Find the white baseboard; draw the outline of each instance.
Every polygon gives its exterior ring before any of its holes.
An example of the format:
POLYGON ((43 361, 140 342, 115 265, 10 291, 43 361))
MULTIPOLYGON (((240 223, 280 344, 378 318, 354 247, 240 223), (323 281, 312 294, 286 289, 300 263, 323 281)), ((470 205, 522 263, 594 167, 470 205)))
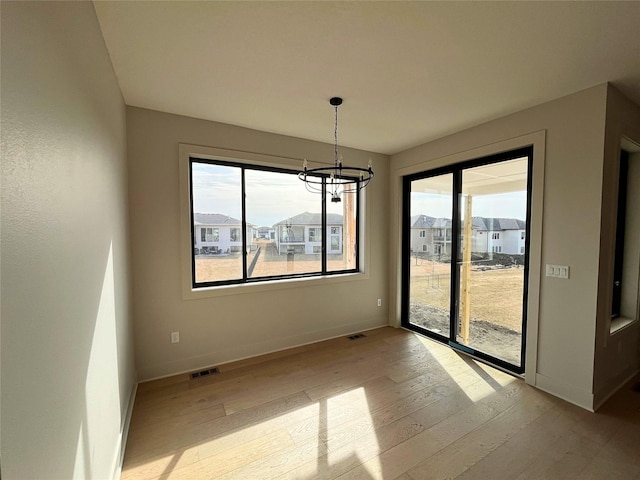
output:
POLYGON ((595 397, 597 402, 594 406, 594 410, 598 410, 604 403, 636 376, 637 376, 640 371, 635 368, 632 372, 627 374, 617 385, 612 388, 610 388, 606 394, 601 394, 601 391, 598 392, 595 397))
POLYGON ((367 321, 358 323, 343 325, 336 327, 283 338, 274 339, 250 345, 243 345, 197 357, 193 357, 179 361, 151 367, 138 367, 138 373, 142 383, 207 368, 214 366, 219 366, 237 361, 319 342, 360 332, 388 326, 388 324, 377 321, 367 321))
POLYGON ((128 435, 134 406, 138 387, 137 381, 134 385, 130 396, 126 414, 122 425, 120 434, 119 451, 117 459, 117 463, 113 478, 115 480, 119 480, 121 476, 125 452, 128 435))
POLYGON ((561 399, 566 401, 592 412, 594 411, 593 404, 594 400, 594 396, 592 392, 580 389, 565 383, 561 383, 544 375, 536 374, 535 379, 535 387, 561 399))

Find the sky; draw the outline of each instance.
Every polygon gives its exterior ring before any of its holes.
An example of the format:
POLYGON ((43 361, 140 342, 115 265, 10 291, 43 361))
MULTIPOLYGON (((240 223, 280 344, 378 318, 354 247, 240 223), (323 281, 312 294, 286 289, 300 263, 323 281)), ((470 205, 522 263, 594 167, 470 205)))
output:
MULTIPOLYGON (((247 221, 257 226, 271 226, 276 223, 304 212, 321 213, 321 198, 319 193, 311 193, 306 190, 302 181, 298 179, 297 175, 255 170, 246 170, 246 193, 247 221)), ((193 162, 193 175, 194 213, 218 213, 241 219, 241 168, 235 167, 198 163, 193 162)), ((526 219, 526 190, 507 193, 473 197, 473 216, 526 219)), ((411 215, 421 214, 436 217, 451 218, 451 194, 438 195, 431 193, 411 192, 411 215)), ((342 203, 335 204, 328 201, 328 213, 342 213, 342 203)))
MULTIPOLYGON (((296 175, 256 170, 246 170, 246 198, 247 221, 257 226, 269 226, 293 216, 306 212, 321 213, 321 194, 306 191, 303 183, 296 175)), ((194 213, 220 213, 239 219, 241 218, 241 168, 199 163, 193 162, 193 179, 194 213)), ((333 204, 329 202, 327 212, 332 213, 342 213, 342 204, 333 204)))
MULTIPOLYGON (((508 193, 480 196, 474 196, 472 200, 472 216, 476 217, 480 216, 490 218, 514 218, 522 220, 526 220, 526 191, 520 191, 508 193)), ((452 202, 451 195, 439 195, 433 194, 412 192, 411 197, 411 216, 420 214, 435 217, 451 218, 452 202)))

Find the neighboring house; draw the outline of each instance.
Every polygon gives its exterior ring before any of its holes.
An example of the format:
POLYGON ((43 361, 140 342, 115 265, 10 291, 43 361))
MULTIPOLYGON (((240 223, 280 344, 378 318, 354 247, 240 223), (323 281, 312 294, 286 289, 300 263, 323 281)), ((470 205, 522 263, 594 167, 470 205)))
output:
POLYGON ((257 228, 257 238, 263 239, 274 240, 275 238, 275 232, 274 228, 265 226, 264 226, 257 228))
MULTIPOLYGON (((278 222, 274 226, 276 245, 279 254, 294 253, 317 254, 321 253, 322 243, 322 227, 321 223, 322 217, 320 213, 313 213, 305 212, 278 222)), ((328 254, 341 254, 343 241, 343 215, 327 213, 327 232, 326 237, 328 254)))
MULTIPOLYGON (((195 254, 215 254, 236 253, 242 251, 242 222, 238 219, 226 215, 213 213, 194 213, 194 230, 195 234, 194 243, 195 254)), ((252 249, 254 234, 254 226, 250 224, 246 224, 246 233, 248 249, 252 249)))
POLYGON ((452 228, 451 220, 444 218, 437 218, 425 215, 415 215, 411 217, 411 251, 415 253, 421 253, 429 255, 451 254, 452 228))
MULTIPOLYGON (((526 223, 521 220, 510 218, 496 218, 472 217, 472 253, 491 253, 524 254, 526 230, 526 223)), ((410 239, 411 251, 415 254, 422 253, 429 256, 438 255, 449 255, 451 251, 452 239, 451 220, 446 218, 437 218, 426 215, 416 215, 411 217, 410 239)))
POLYGON ((473 217, 472 252, 487 253, 524 254, 525 250, 526 224, 523 220, 508 218, 497 218, 473 217))

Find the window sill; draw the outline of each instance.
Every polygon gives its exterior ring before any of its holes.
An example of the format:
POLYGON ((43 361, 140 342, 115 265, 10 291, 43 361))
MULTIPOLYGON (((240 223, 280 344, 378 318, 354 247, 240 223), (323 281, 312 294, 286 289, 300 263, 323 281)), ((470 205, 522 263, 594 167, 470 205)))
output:
POLYGON ((231 295, 248 294, 263 292, 324 285, 347 282, 367 280, 370 276, 363 272, 334 275, 310 277, 306 278, 297 278, 276 280, 214 287, 207 287, 195 289, 189 288, 183 290, 183 300, 192 300, 218 297, 231 295))
POLYGON ((610 334, 612 335, 622 330, 636 322, 636 319, 634 319, 623 317, 618 317, 611 320, 610 330, 610 334))

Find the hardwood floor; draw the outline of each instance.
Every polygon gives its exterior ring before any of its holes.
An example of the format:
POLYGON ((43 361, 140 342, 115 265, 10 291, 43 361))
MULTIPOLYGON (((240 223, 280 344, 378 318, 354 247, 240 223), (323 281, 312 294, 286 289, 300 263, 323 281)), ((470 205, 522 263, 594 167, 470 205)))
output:
POLYGON ((526 385, 520 380, 457 353, 444 346, 408 332, 388 327, 366 332, 365 337, 355 340, 340 338, 221 366, 220 374, 190 380, 186 374, 139 385, 125 456, 122 479, 383 479, 414 480, 454 478, 465 479, 640 479, 640 394, 626 386, 595 415, 526 385))

